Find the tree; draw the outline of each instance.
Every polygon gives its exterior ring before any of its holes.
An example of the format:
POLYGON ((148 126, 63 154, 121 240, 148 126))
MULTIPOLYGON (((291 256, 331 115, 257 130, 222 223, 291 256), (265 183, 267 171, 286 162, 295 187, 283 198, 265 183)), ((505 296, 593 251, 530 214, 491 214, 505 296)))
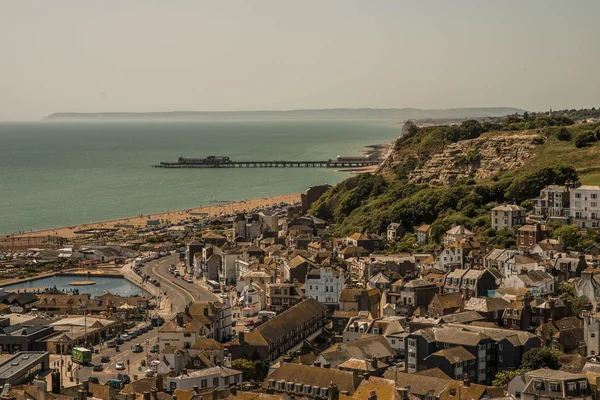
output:
POLYGON ((521 369, 528 371, 537 369, 546 368, 557 370, 560 366, 558 359, 560 352, 546 348, 534 348, 524 353, 522 357, 521 364, 521 369))
POLYGON ((248 381, 254 378, 254 363, 250 360, 244 358, 240 358, 232 361, 232 367, 242 372, 242 377, 244 381, 248 381))
POLYGON ((582 312, 583 311, 589 307, 590 303, 590 302, 587 297, 582 296, 578 296, 573 298, 572 303, 572 311, 574 316, 579 316, 582 312))
POLYGON ((504 386, 508 384, 513 378, 525 372, 521 369, 516 369, 518 370, 506 370, 498 372, 495 377, 491 384, 494 386, 504 386))
POLYGON ((561 237, 565 250, 572 250, 576 248, 580 240, 580 236, 579 229, 577 225, 565 225, 558 228, 553 231, 553 237, 556 238, 561 237))

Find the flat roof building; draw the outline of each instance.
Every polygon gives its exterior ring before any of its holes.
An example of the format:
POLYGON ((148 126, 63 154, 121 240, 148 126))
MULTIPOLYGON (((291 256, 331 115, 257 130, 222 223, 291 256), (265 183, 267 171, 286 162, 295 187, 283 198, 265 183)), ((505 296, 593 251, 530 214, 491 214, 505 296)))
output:
POLYGON ((7 383, 13 386, 20 384, 29 380, 41 372, 49 368, 50 362, 49 353, 44 351, 32 351, 28 352, 19 352, 0 365, 0 387, 7 383))

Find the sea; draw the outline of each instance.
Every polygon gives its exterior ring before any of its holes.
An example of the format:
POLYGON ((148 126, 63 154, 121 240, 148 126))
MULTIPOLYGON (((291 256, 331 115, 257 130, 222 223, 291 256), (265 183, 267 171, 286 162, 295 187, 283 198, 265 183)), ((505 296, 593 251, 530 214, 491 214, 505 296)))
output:
POLYGON ((0 234, 52 228, 209 205, 217 201, 234 201, 302 191, 312 185, 329 183, 333 185, 348 177, 350 173, 324 168, 264 168, 206 169, 160 169, 151 167, 161 161, 175 161, 179 157, 227 156, 234 160, 326 160, 339 156, 357 156, 366 151, 365 146, 393 141, 400 135, 401 124, 391 120, 342 121, 272 120, 266 121, 135 122, 50 122, 0 123, 0 234))
POLYGON ((128 280, 123 278, 113 277, 106 277, 92 276, 88 277, 76 276, 63 276, 56 275, 52 276, 3 286, 4 290, 16 290, 30 292, 33 290, 48 288, 55 289, 71 294, 73 290, 78 290, 80 294, 85 294, 89 293, 93 296, 100 296, 105 290, 115 294, 123 296, 142 295, 141 287, 136 285, 128 280), (95 285, 77 286, 71 286, 70 282, 78 280, 85 280, 94 281, 95 285))

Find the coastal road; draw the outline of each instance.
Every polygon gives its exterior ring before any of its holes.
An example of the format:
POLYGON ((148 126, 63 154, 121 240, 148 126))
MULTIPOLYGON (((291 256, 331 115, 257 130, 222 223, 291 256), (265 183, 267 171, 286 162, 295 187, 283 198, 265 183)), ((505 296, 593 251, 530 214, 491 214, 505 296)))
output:
POLYGON ((160 282, 160 288, 166 292, 172 306, 172 313, 183 311, 186 305, 193 301, 222 301, 219 297, 197 283, 189 283, 180 278, 176 278, 174 275, 169 273, 168 269, 171 264, 175 265, 182 272, 178 255, 174 254, 151 262, 141 268, 143 271, 160 282))
MULTIPOLYGON (((146 359, 147 354, 150 361, 158 358, 157 353, 151 353, 150 350, 158 341, 158 326, 153 329, 119 346, 121 352, 116 352, 115 348, 94 346, 94 349, 99 349, 99 354, 94 354, 92 358, 92 364, 101 364, 100 359, 105 355, 110 356, 110 363, 102 363, 104 371, 93 371, 91 366, 82 367, 75 364, 77 371, 73 371, 73 376, 78 378, 82 382, 91 376, 97 376, 102 384, 111 379, 116 379, 118 373, 128 373, 127 360, 129 360, 129 370, 133 381, 133 375, 137 374, 139 379, 144 376, 146 367, 142 367, 141 371, 138 370, 141 361, 146 359), (138 344, 144 348, 144 351, 135 354, 131 349, 138 344), (125 366, 125 370, 121 371, 116 370, 116 362, 122 362, 125 366), (146 344, 148 347, 148 353, 146 351, 146 344)), ((134 328, 128 331, 132 331, 142 326, 146 326, 146 323, 140 323, 134 328)), ((68 379, 69 373, 66 373, 62 379, 68 379)), ((67 361, 68 356, 65 356, 65 365, 67 361)))

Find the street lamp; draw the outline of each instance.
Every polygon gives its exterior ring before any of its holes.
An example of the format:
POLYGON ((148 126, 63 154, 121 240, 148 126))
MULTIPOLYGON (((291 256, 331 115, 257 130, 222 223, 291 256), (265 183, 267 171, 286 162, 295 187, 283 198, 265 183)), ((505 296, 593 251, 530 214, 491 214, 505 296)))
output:
POLYGON ((149 339, 146 339, 146 369, 150 368, 149 357, 148 347, 149 345, 149 339))

